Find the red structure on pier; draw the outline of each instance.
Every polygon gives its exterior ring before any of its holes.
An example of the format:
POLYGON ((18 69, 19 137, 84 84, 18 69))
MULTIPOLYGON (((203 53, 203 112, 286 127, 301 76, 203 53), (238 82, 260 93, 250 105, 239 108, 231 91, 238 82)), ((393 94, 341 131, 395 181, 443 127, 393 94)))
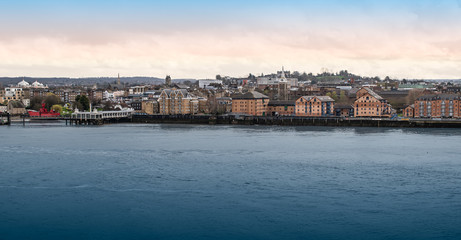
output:
POLYGON ((39 111, 31 110, 28 111, 30 117, 57 117, 61 114, 54 111, 53 110, 49 111, 45 108, 45 103, 42 103, 42 107, 39 111))

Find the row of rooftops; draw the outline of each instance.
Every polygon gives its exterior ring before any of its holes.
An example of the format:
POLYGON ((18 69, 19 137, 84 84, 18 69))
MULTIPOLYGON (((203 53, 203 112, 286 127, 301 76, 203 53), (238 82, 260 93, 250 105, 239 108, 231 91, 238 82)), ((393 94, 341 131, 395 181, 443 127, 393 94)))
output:
POLYGON ((417 98, 418 101, 426 101, 443 100, 461 100, 461 98, 459 95, 451 94, 433 94, 429 95, 425 95, 417 98))

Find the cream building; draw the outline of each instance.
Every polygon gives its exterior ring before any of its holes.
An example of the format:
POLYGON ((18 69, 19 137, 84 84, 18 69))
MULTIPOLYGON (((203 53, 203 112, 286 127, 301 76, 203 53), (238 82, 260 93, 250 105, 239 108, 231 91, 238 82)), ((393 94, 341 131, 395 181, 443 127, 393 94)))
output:
POLYGON ((187 90, 183 89, 164 89, 161 94, 158 100, 159 106, 159 113, 163 115, 172 115, 179 114, 183 115, 190 114, 194 114, 198 113, 199 109, 199 102, 197 98, 192 96, 187 90))

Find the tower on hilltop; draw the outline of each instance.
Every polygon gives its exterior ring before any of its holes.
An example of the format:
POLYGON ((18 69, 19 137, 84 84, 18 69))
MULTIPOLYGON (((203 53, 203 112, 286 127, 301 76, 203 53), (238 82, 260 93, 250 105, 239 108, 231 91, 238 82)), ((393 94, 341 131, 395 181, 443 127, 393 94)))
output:
POLYGON ((171 86, 171 79, 170 75, 167 75, 165 79, 165 85, 170 86, 171 86))

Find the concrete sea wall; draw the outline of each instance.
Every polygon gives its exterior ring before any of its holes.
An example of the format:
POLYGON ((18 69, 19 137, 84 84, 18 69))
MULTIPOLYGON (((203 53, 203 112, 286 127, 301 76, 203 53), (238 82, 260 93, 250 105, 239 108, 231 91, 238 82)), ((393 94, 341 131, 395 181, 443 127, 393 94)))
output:
POLYGON ((358 119, 352 118, 317 118, 295 117, 258 117, 248 116, 244 117, 226 116, 192 115, 134 115, 131 122, 140 123, 165 123, 188 124, 211 124, 256 125, 268 125, 291 126, 325 126, 348 127, 383 127, 406 128, 461 128, 461 120, 447 120, 419 119, 401 120, 379 119, 372 119, 362 118, 358 119))

